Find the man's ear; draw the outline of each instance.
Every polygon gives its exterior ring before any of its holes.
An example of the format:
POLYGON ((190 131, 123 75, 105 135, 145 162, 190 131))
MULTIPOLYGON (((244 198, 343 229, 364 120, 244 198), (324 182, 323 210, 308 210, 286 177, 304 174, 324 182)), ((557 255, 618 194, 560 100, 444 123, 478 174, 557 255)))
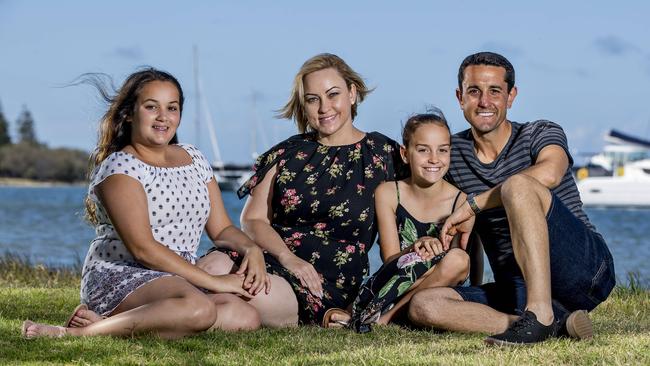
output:
POLYGON ((462 109, 463 100, 462 102, 462 92, 459 87, 458 89, 457 87, 456 92, 456 97, 462 109))
POLYGON ((518 92, 516 85, 515 87, 514 85, 508 94, 507 109, 511 108, 512 104, 514 101, 517 95, 517 91, 518 92))

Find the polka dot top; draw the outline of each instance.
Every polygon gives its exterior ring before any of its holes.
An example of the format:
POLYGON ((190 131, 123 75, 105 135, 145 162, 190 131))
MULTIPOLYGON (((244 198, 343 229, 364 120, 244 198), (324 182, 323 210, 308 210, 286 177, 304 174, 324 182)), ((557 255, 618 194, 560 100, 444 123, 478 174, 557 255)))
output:
POLYGON ((95 193, 94 188, 108 177, 115 174, 123 174, 135 179, 142 185, 147 197, 150 226, 155 240, 194 262, 202 233, 210 212, 210 204, 207 184, 213 177, 213 171, 208 161, 196 147, 186 144, 178 144, 192 157, 192 163, 187 165, 167 168, 148 165, 129 153, 123 152, 116 152, 108 156, 95 170, 92 175, 88 193, 91 200, 96 203, 98 223, 96 227, 97 240, 121 241, 104 208, 95 193))

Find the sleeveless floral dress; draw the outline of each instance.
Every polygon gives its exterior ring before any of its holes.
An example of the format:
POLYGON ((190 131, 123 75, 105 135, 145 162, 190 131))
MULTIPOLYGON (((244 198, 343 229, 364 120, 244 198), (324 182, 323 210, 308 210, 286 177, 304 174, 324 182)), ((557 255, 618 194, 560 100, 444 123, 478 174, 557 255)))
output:
MULTIPOLYGON (((423 260, 416 252, 409 252, 385 264, 364 282, 358 295, 353 304, 352 311, 352 316, 349 327, 361 333, 370 332, 372 324, 378 321, 380 317, 392 308, 422 275, 427 272, 445 256, 446 251, 429 260, 423 260)), ((398 182, 395 181, 397 194, 396 221, 400 243, 400 251, 410 247, 423 236, 438 237, 440 229, 436 223, 422 223, 412 216, 400 203, 399 188, 398 182)), ((452 206, 455 207, 461 192, 459 191, 452 206)))
POLYGON ((255 173, 238 191, 240 199, 248 194, 273 166, 277 165, 277 174, 273 183, 272 212, 271 224, 287 246, 296 256, 312 264, 322 279, 323 299, 312 295, 307 288, 272 256, 267 253, 265 257, 268 272, 281 276, 289 282, 295 292, 299 306, 299 320, 301 324, 320 324, 325 311, 332 307, 347 307, 357 295, 360 286, 369 269, 368 252, 375 240, 377 231, 374 218, 374 190, 380 183, 403 176, 404 168, 399 157, 399 144, 378 132, 372 132, 356 143, 343 146, 328 146, 317 143, 315 133, 296 135, 280 143, 259 157, 254 167, 255 173), (400 174, 395 172, 396 163, 400 174))

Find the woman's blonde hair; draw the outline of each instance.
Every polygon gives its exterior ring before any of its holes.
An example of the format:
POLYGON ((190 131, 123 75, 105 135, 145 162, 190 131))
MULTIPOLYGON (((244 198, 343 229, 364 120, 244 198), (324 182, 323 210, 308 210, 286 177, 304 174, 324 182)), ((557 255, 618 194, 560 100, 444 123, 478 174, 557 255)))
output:
MULTIPOLYGON (((128 120, 133 116, 137 100, 144 86, 148 83, 154 81, 170 82, 176 86, 179 96, 180 112, 182 113, 184 98, 183 92, 178 80, 168 73, 154 68, 147 68, 130 75, 119 89, 115 91, 110 77, 104 74, 84 74, 73 84, 90 84, 98 90, 102 98, 109 106, 107 111, 101 119, 99 126, 97 145, 89 159, 88 174, 89 179, 94 170, 111 154, 122 149, 131 143, 131 124, 128 120)), ((97 224, 96 207, 93 201, 87 196, 85 200, 85 217, 91 224, 97 224)), ((178 144, 178 139, 176 133, 169 144, 178 144)))
POLYGON ((300 133, 309 132, 311 129, 309 125, 304 105, 304 80, 305 76, 311 73, 325 69, 331 68, 337 71, 345 81, 349 91, 353 84, 356 89, 356 100, 351 109, 351 116, 353 120, 356 117, 358 104, 362 102, 368 93, 372 92, 372 89, 368 89, 360 75, 353 70, 339 57, 333 54, 323 53, 315 56, 307 60, 302 66, 294 79, 290 98, 284 107, 278 111, 277 118, 294 119, 300 133))

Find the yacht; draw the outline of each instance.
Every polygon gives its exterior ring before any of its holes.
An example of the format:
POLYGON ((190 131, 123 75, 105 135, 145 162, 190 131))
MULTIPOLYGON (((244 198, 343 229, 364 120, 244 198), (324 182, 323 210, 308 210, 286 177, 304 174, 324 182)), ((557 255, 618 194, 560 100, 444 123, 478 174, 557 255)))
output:
POLYGON ((236 191, 253 175, 252 166, 244 164, 236 164, 232 163, 230 164, 212 164, 213 171, 221 191, 236 191))
POLYGON ((650 141, 645 140, 613 130, 604 137, 607 144, 601 153, 591 157, 588 164, 576 171, 577 185, 584 206, 617 207, 635 207, 650 208, 650 141))

